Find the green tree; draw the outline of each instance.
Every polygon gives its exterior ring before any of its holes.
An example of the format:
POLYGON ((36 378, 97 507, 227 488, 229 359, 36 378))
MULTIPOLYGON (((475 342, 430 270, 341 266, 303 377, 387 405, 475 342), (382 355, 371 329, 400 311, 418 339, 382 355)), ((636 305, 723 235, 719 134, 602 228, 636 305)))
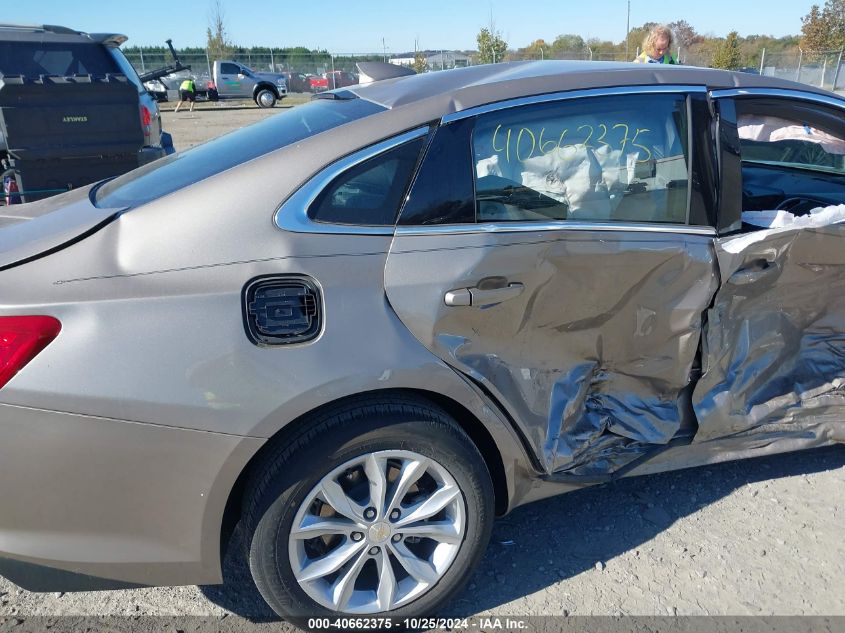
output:
POLYGON ((537 39, 524 49, 520 51, 524 57, 531 59, 545 59, 550 57, 550 46, 542 39, 537 39))
POLYGON ((675 47, 685 49, 696 43, 703 41, 704 38, 698 34, 692 26, 686 20, 677 20, 666 25, 672 30, 675 41, 675 47))
POLYGON ((494 29, 482 28, 477 35, 478 53, 478 60, 480 64, 503 62, 507 51, 507 44, 502 38, 499 32, 494 29))
POLYGON ((827 0, 822 10, 818 5, 813 5, 809 13, 802 18, 801 39, 801 47, 811 59, 818 57, 822 52, 845 47, 845 0, 827 0))
POLYGON ((821 52, 829 49, 832 35, 830 25, 823 14, 818 5, 813 5, 809 14, 802 18, 801 39, 801 47, 811 60, 821 52))
POLYGON ((210 25, 207 29, 207 53, 210 60, 225 59, 230 58, 235 51, 233 44, 229 41, 225 26, 225 13, 222 5, 221 0, 214 0, 212 3, 209 16, 210 25))
POLYGON ((845 47, 845 0, 827 0, 823 12, 823 16, 828 23, 829 33, 829 39, 828 43, 831 48, 838 49, 845 47))
POLYGON ((591 50, 593 55, 592 59, 597 60, 612 60, 623 59, 624 55, 624 42, 622 43, 623 51, 618 51, 618 45, 611 41, 594 37, 589 39, 585 42, 585 46, 591 50))
POLYGON ((712 65, 715 68, 734 70, 742 67, 738 36, 737 31, 731 31, 725 39, 720 43, 715 52, 712 65))
POLYGON ((561 34, 563 35, 558 35, 551 45, 552 50, 555 54, 564 53, 570 53, 575 52, 582 53, 585 47, 584 39, 580 35, 572 34, 561 34))
POLYGON ((416 73, 420 74, 428 72, 429 68, 426 56, 422 51, 417 51, 414 57, 413 68, 416 73))

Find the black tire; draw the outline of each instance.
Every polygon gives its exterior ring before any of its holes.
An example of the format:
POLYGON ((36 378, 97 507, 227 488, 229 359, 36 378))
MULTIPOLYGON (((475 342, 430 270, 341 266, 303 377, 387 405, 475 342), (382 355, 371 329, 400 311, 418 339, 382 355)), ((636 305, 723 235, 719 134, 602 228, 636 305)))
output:
POLYGON ((320 605, 301 588, 292 570, 288 550, 288 537, 297 512, 310 491, 332 470, 354 458, 378 451, 411 451, 432 459, 445 468, 454 479, 462 493, 466 511, 464 536, 453 561, 435 584, 416 599, 393 610, 371 614, 370 617, 391 617, 396 623, 404 617, 432 615, 462 588, 479 562, 488 543, 494 515, 494 499, 491 478, 478 449, 448 414, 422 398, 399 396, 361 397, 354 402, 330 408, 309 421, 299 434, 288 438, 265 458, 253 472, 246 491, 243 516, 245 541, 250 569, 258 589, 270 607, 285 619, 305 627, 310 617, 350 617, 320 605))
POLYGON ((274 107, 277 99, 276 93, 272 89, 266 88, 260 88, 255 95, 255 101, 258 106, 262 108, 269 108, 274 107))

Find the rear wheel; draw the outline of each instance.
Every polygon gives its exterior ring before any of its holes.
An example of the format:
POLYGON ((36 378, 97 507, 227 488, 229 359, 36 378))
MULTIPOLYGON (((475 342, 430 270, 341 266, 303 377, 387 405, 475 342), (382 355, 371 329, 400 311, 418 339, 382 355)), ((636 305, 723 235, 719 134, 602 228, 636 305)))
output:
POLYGON ((265 88, 258 91, 255 96, 255 100, 258 106, 264 108, 269 108, 274 106, 276 102, 276 95, 272 90, 265 88))
POLYGON ((465 583, 485 550, 492 524, 493 496, 491 480, 477 448, 446 413, 423 400, 399 398, 360 402, 327 412, 266 460, 250 484, 244 511, 250 569, 261 594, 277 613, 297 623, 313 617, 361 615, 400 617, 432 614, 465 583))

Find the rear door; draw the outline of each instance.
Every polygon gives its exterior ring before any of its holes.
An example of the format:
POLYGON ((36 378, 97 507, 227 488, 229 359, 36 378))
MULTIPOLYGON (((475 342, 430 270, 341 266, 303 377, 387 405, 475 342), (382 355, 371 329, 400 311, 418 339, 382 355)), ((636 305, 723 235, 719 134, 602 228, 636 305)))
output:
POLYGON ((845 102, 823 96, 760 90, 715 92, 720 118, 724 168, 722 188, 728 197, 721 208, 736 213, 724 223, 730 231, 716 242, 722 284, 707 315, 707 330, 702 361, 704 373, 694 392, 693 401, 700 427, 695 440, 701 442, 724 437, 745 438, 759 446, 774 440, 792 440, 796 448, 845 436, 845 223, 845 157, 845 102))
POLYGON ((708 112, 703 95, 682 88, 648 87, 614 90, 603 96, 576 93, 503 104, 454 116, 440 127, 429 147, 401 215, 385 270, 386 293, 397 314, 423 344, 495 399, 513 419, 545 472, 589 476, 606 476, 696 430, 687 398, 695 370, 703 316, 718 285, 710 217, 716 201, 707 197, 709 172, 702 163, 707 144, 707 124, 691 125, 708 112))

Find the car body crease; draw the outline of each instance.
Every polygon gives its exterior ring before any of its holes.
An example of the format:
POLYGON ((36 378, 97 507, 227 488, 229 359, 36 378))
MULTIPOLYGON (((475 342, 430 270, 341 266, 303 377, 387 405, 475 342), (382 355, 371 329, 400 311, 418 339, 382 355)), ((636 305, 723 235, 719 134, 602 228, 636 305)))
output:
POLYGON ((70 283, 139 277, 179 272, 208 269, 227 266, 231 266, 280 261, 303 259, 335 258, 346 257, 372 257, 385 255, 387 251, 373 251, 375 252, 298 255, 294 255, 222 262, 150 271, 112 275, 96 276, 53 281, 53 285, 61 285, 70 283))
POLYGON ((237 434, 183 427, 172 426, 154 422, 135 420, 130 420, 63 410, 42 408, 25 406, 11 403, 0 402, 0 408, 6 407, 36 412, 52 413, 79 417, 83 417, 90 420, 149 426, 164 429, 202 433, 208 435, 246 439, 252 439, 264 441, 268 438, 258 436, 237 434))

